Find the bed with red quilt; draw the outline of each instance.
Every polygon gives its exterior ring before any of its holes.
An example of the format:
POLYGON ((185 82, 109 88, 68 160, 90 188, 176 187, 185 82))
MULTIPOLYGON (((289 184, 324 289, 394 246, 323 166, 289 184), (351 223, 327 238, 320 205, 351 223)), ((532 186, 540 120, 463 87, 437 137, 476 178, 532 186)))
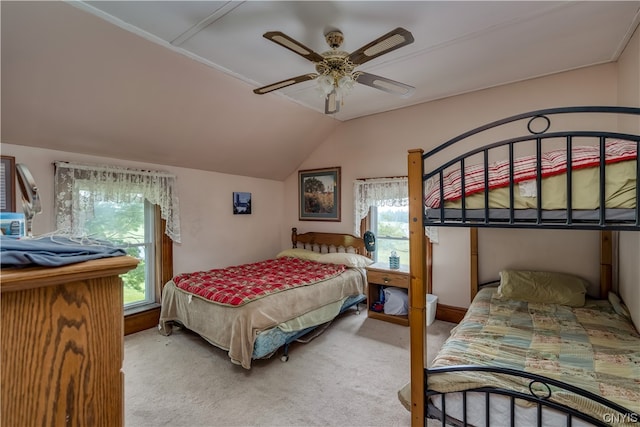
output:
POLYGON ((273 356, 279 348, 286 346, 285 355, 291 341, 328 323, 345 310, 364 300, 366 278, 365 267, 372 262, 365 254, 364 241, 353 236, 328 233, 307 233, 299 236, 293 229, 294 248, 280 253, 273 259, 216 269, 179 274, 166 284, 163 290, 159 329, 163 335, 171 335, 173 326, 177 324, 197 333, 210 343, 227 351, 232 362, 250 370, 252 360, 273 356))

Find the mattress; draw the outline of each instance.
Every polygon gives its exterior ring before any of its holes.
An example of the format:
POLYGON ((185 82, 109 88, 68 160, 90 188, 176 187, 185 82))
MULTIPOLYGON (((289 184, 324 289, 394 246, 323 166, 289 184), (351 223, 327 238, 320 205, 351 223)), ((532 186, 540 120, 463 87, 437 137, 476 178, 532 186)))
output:
MULTIPOLYGON (((461 365, 494 366, 519 370, 541 375, 579 387, 640 414, 640 336, 630 321, 617 313, 608 301, 588 299, 584 306, 575 308, 554 304, 541 304, 503 299, 498 296, 495 288, 485 288, 478 293, 462 322, 452 330, 451 335, 433 361, 432 367, 440 367, 461 365)), ((499 387, 529 394, 529 381, 483 372, 463 372, 428 375, 428 389, 447 394, 446 413, 462 420, 462 390, 485 386, 499 387)), ((549 400, 575 408, 599 420, 612 418, 612 410, 551 386, 552 394, 549 400)), ((484 394, 469 393, 467 397, 467 421, 476 426, 485 425, 485 409, 487 405, 484 394)), ((520 421, 517 425, 534 425, 537 409, 518 402, 515 413, 520 421)), ((510 401, 507 397, 491 396, 490 406, 495 406, 499 417, 509 413, 510 401)), ((556 414, 543 417, 544 425, 565 425, 567 417, 556 414)), ((408 385, 399 392, 400 400, 407 406, 410 389, 408 385)), ((534 390, 544 394, 547 389, 541 384, 534 384, 534 390)), ((440 397, 434 397, 430 402, 437 408, 441 408, 440 397)), ((619 426, 634 420, 621 418, 619 426)))
MULTIPOLYGON (((542 210, 537 211, 537 190, 535 181, 527 181, 514 185, 513 217, 515 221, 536 223, 540 214, 540 221, 566 223, 568 217, 567 206, 566 175, 556 175, 541 180, 542 210)), ((608 165, 606 171, 605 202, 606 206, 604 214, 606 222, 635 223, 638 213, 636 207, 636 160, 608 165)), ((599 207, 599 168, 589 168, 573 171, 572 204, 571 219, 575 222, 598 223, 601 219, 601 211, 599 207)), ((485 212, 485 191, 465 197, 464 217, 466 221, 484 221, 485 217, 493 222, 506 222, 510 220, 510 189, 506 187, 491 189, 488 194, 489 209, 485 212)), ((439 208, 427 208, 425 212, 426 219, 431 222, 462 221, 462 200, 446 201, 444 212, 439 208)))
MULTIPOLYGON (((605 203, 607 208, 634 208, 636 204, 636 160, 611 164, 606 167, 605 203)), ((572 171, 572 209, 581 210, 590 210, 599 208, 599 168, 586 168, 572 171)), ((547 210, 567 209, 567 181, 566 174, 547 177, 541 180, 542 209, 547 210)), ((535 180, 530 180, 514 185, 514 209, 537 209, 537 189, 535 180)), ((494 208, 508 209, 510 205, 509 198, 510 191, 508 186, 489 190, 489 207, 494 208)), ((480 192, 465 197, 465 209, 484 209, 485 192, 480 192)), ((459 198, 455 201, 446 201, 445 208, 460 209, 463 205, 459 198)))
MULTIPOLYGON (((366 271, 362 268, 348 268, 343 273, 336 277, 311 285, 293 288, 258 299, 237 307, 217 304, 179 289, 171 280, 164 286, 159 327, 161 333, 167 335, 171 334, 172 322, 176 321, 200 335, 212 344, 228 351, 231 361, 249 370, 254 352, 254 343, 259 334, 328 305, 334 304, 338 311, 346 298, 363 294, 366 281, 366 271)), ((317 319, 318 324, 326 322, 325 317, 321 316, 317 319)))
POLYGON ((317 327, 321 325, 326 325, 331 321, 339 314, 349 308, 366 300, 366 296, 362 293, 361 295, 351 296, 335 303, 329 304, 316 310, 283 323, 275 327, 258 333, 254 345, 252 357, 254 359, 268 358, 278 349, 292 340, 295 340, 300 334, 308 329, 317 327))
MULTIPOLYGON (((488 424, 486 414, 487 402, 485 393, 475 393, 471 392, 466 394, 467 416, 467 424, 476 427, 505 426, 509 425, 511 416, 511 401, 504 396, 492 395, 489 401, 489 419, 488 424)), ((431 405, 437 411, 442 409, 442 396, 446 397, 446 411, 449 417, 459 421, 464 419, 463 410, 463 393, 451 393, 433 398, 431 405)), ((527 407, 514 405, 514 426, 537 426, 537 414, 538 408, 531 406, 527 407)), ((545 427, 567 427, 567 415, 548 408, 542 408, 541 425, 545 427)), ((593 427, 593 424, 574 417, 570 425, 574 427, 593 427)), ((456 421, 451 420, 449 424, 455 425, 456 421)), ((440 420, 439 415, 433 418, 440 420)))

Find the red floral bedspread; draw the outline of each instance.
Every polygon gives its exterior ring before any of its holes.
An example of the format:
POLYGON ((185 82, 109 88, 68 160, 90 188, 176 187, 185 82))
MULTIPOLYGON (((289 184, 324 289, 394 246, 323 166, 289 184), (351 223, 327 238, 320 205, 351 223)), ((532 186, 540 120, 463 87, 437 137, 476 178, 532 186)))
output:
MULTIPOLYGON (((638 158, 635 142, 621 140, 608 140, 605 145, 605 163, 609 164, 638 158)), ((541 157, 541 166, 542 178, 561 174, 566 172, 567 166, 566 150, 562 149, 543 153, 541 157)), ((572 169, 577 169, 600 166, 600 150, 598 146, 579 146, 572 149, 572 169)), ((478 164, 465 167, 465 196, 485 191, 484 164, 478 164)), ((518 183, 536 178, 537 172, 537 161, 536 156, 526 156, 514 160, 513 182, 518 183)), ((488 165, 489 189, 509 186, 509 161, 498 161, 488 165)), ((462 189, 461 174, 459 168, 443 176, 445 201, 456 200, 461 197, 462 189)), ((425 203, 427 207, 434 208, 439 207, 440 199, 439 180, 435 179, 425 194, 425 203)))
POLYGON ((325 264, 289 257, 282 257, 253 263, 206 271, 180 274, 174 277, 173 281, 178 288, 216 303, 233 306, 239 306, 262 297, 296 287, 310 285, 339 275, 347 268, 343 265, 325 264))

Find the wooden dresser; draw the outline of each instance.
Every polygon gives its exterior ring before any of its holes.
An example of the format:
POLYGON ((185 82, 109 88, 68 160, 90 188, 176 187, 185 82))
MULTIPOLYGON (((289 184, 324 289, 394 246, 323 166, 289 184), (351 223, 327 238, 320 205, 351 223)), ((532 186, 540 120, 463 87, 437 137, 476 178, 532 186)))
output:
POLYGON ((1 393, 0 422, 2 426, 122 426, 124 422, 123 331, 123 289, 120 275, 136 267, 138 260, 128 256, 101 259, 52 268, 36 267, 3 269, 0 273, 1 343, 1 393))

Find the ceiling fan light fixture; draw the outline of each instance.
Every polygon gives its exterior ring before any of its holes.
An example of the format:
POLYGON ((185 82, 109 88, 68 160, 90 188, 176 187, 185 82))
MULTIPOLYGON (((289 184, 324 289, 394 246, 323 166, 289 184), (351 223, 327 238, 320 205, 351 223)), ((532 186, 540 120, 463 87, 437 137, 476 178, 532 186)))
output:
POLYGON ((320 75, 317 80, 317 86, 322 96, 324 97, 330 94, 334 89, 334 81, 331 76, 327 75, 320 75))
POLYGON ((333 114, 338 112, 345 96, 355 87, 355 82, 404 97, 410 96, 415 88, 408 85, 361 71, 354 71, 354 68, 382 55, 409 44, 414 41, 412 34, 406 29, 398 27, 350 54, 339 49, 345 39, 340 31, 331 31, 325 34, 326 41, 331 49, 320 54, 315 52, 296 40, 279 31, 266 32, 263 37, 294 52, 315 64, 316 73, 310 73, 255 89, 254 93, 263 94, 298 83, 314 79, 316 80, 316 90, 325 100, 325 114, 333 114))
MULTIPOLYGON (((353 75, 356 73, 348 74, 342 74, 336 71, 331 74, 320 75, 317 79, 317 90, 322 97, 329 99, 328 103, 332 105, 343 104, 345 96, 347 96, 354 87, 357 76, 353 75)), ((326 114, 331 114, 340 110, 337 108, 333 107, 326 109, 332 112, 326 114)))
POLYGON ((344 91, 350 91, 354 86, 355 82, 354 78, 350 75, 346 75, 341 77, 338 81, 338 82, 337 86, 344 91))

